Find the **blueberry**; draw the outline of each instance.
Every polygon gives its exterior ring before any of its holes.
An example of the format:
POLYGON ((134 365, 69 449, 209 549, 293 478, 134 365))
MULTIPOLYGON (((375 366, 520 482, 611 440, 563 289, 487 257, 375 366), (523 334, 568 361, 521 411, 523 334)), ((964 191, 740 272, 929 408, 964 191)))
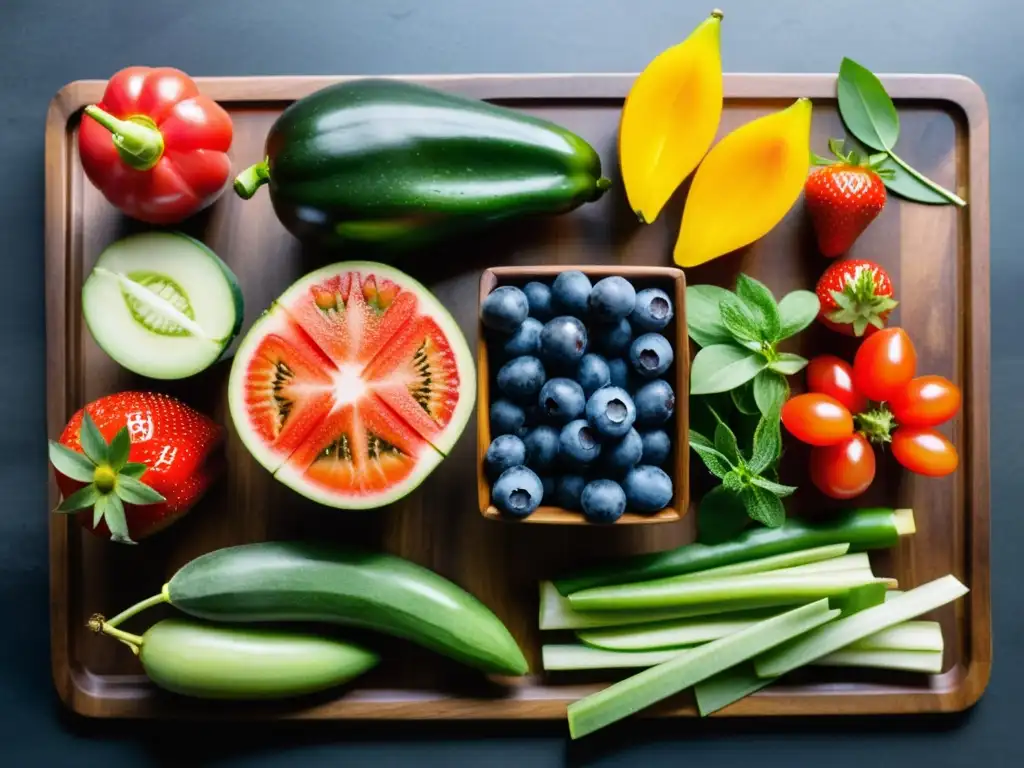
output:
POLYGON ((525 429, 521 436, 543 422, 543 413, 535 401, 534 403, 524 406, 525 422, 525 429))
POLYGON ((564 426, 561 431, 559 439, 561 452, 573 461, 585 464, 591 462, 601 454, 601 445, 596 434, 585 419, 577 419, 564 426))
POLYGON ((490 421, 492 433, 496 435, 511 434, 522 436, 526 420, 526 415, 523 408, 505 399, 499 399, 492 403, 490 409, 490 421))
POLYGON ((511 516, 522 518, 529 516, 540 505, 543 495, 543 485, 536 473, 525 467, 514 467, 503 472, 494 484, 492 491, 492 498, 495 505, 499 510, 511 516))
POLYGON ((586 401, 583 389, 577 382, 567 378, 551 378, 543 386, 539 395, 539 405, 541 410, 552 423, 565 424, 578 417, 583 413, 586 401))
POLYGON ((546 425, 541 425, 531 430, 523 439, 526 449, 526 465, 538 471, 545 471, 552 468, 558 456, 559 450, 559 431, 553 427, 546 425))
POLYGON ((627 318, 634 310, 636 299, 636 292, 633 286, 625 279, 619 276, 605 277, 595 284, 589 298, 590 317, 600 322, 613 322, 623 318, 627 318))
POLYGON ((573 510, 579 510, 582 491, 586 484, 585 478, 580 475, 566 474, 559 477, 556 483, 555 495, 554 500, 556 505, 564 509, 573 510))
POLYGON ((673 316, 673 310, 672 303, 669 297, 664 291, 654 288, 650 288, 639 291, 636 295, 635 307, 630 317, 631 322, 638 330, 647 331, 661 331, 669 324, 673 316))
POLYGON ((538 394, 546 378, 544 367, 540 360, 532 356, 521 356, 511 360, 503 365, 497 375, 497 384, 500 391, 510 399, 517 402, 524 402, 535 401, 538 394))
POLYGON ((592 288, 590 280, 581 271, 567 271, 559 274, 553 282, 551 290, 554 310, 582 317, 586 316, 589 305, 589 298, 592 288))
POLYGON ((674 354, 671 346, 664 336, 654 333, 647 333, 637 338, 631 345, 629 355, 632 366, 640 375, 646 378, 655 378, 664 374, 673 361, 674 354))
POLYGON ((612 324, 596 326, 593 330, 593 345, 596 350, 604 354, 609 360, 615 357, 625 356, 628 352, 633 336, 632 325, 624 318, 612 324))
POLYGON ((626 495, 620 485, 612 480, 604 479, 598 479, 587 484, 584 488, 581 495, 581 504, 584 515, 591 523, 613 523, 621 517, 626 508, 626 495))
POLYGON ((633 400, 624 389, 609 386, 596 391, 588 401, 585 409, 587 420, 590 424, 603 438, 619 438, 625 436, 633 426, 636 416, 636 410, 633 400))
POLYGON ((637 424, 642 427, 652 427, 660 425, 669 419, 674 412, 675 398, 671 385, 663 379, 658 379, 645 384, 636 391, 634 397, 637 413, 637 424))
POLYGON ((526 284, 523 290, 528 300, 529 314, 543 323, 551 319, 554 315, 552 304, 552 291, 548 286, 539 282, 533 281, 526 284))
POLYGON ((513 333, 528 316, 528 304, 526 295, 520 288, 509 286, 502 286, 491 292, 484 300, 481 305, 481 320, 487 328, 504 333, 513 333))
POLYGON ((628 390, 631 384, 630 377, 631 372, 628 362, 623 358, 613 358, 608 361, 609 375, 609 382, 611 386, 628 390))
POLYGON ((501 349, 506 359, 525 355, 536 356, 540 353, 540 335, 543 324, 535 318, 527 317, 515 331, 504 343, 501 349))
POLYGON ((642 453, 642 441, 638 432, 634 429, 630 429, 625 436, 614 442, 607 444, 602 448, 601 461, 602 467, 606 469, 608 473, 617 476, 623 475, 640 461, 642 453))
POLYGON ((640 512, 649 513, 656 512, 667 507, 672 497, 673 491, 672 481, 666 473, 657 467, 649 465, 639 465, 628 472, 623 482, 623 486, 630 508, 640 512))
POLYGON ((609 365, 605 358, 596 354, 590 353, 584 355, 581 359, 577 370, 576 379, 583 389, 584 395, 588 398, 598 389, 610 383, 610 376, 609 365))
POLYGON ((493 440, 487 450, 485 457, 485 465, 488 476, 493 480, 506 470, 512 467, 526 465, 526 446, 519 437, 509 434, 505 434, 497 437, 493 440))
POLYGON ((642 446, 642 453, 641 460, 644 464, 658 466, 663 465, 669 458, 671 451, 671 440, 667 432, 663 430, 652 430, 641 434, 642 446))
POLYGON ((556 483, 554 477, 549 475, 545 475, 540 478, 542 483, 543 491, 542 503, 546 503, 550 505, 554 504, 555 487, 556 483))
POLYGON ((574 317, 564 315, 555 318, 546 323, 541 332, 541 354, 544 359, 557 367, 575 366, 585 353, 587 345, 587 332, 582 322, 574 317))

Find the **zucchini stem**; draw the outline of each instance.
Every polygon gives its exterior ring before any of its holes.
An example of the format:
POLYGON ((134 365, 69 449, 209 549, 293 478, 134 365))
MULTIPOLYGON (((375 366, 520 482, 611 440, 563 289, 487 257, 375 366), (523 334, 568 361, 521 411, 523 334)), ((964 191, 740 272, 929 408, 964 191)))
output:
POLYGON ((135 655, 138 655, 143 644, 143 637, 128 633, 113 627, 110 623, 105 621, 103 616, 99 614, 95 614, 89 620, 87 625, 91 631, 108 635, 117 639, 129 647, 135 655))
POLYGON ((160 593, 144 600, 130 607, 113 617, 112 619, 105 623, 113 629, 128 619, 148 608, 164 603, 169 603, 169 593, 165 585, 160 593))
POLYGON ((235 192, 243 199, 249 200, 261 186, 269 182, 270 178, 268 159, 264 159, 264 161, 254 164, 237 175, 233 184, 235 192))

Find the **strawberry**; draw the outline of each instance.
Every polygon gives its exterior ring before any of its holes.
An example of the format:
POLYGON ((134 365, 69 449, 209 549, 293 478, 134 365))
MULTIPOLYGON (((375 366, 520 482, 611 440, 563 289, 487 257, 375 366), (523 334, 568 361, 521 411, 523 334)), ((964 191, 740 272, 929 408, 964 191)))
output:
POLYGON ((823 158, 816 158, 816 164, 830 163, 811 172, 806 181, 804 189, 806 202, 815 232, 819 250, 826 257, 834 258, 848 251, 854 242, 880 213, 886 202, 887 194, 881 176, 891 174, 888 170, 878 170, 867 161, 863 162, 856 150, 844 154, 842 140, 829 140, 829 148, 839 161, 831 162, 823 158))
POLYGON ((899 304, 893 297, 894 292, 890 277, 882 267, 871 260, 838 260, 826 270, 817 283, 816 293, 820 303, 819 320, 826 326, 846 335, 857 336, 869 335, 884 327, 889 314, 899 304))
POLYGON ((120 543, 133 543, 157 532, 187 512, 200 499, 220 472, 220 457, 213 454, 223 441, 224 430, 217 423, 176 399, 164 394, 129 391, 102 397, 74 414, 63 430, 58 441, 49 441, 49 455, 63 499, 56 512, 77 514, 80 523, 94 533, 120 543))

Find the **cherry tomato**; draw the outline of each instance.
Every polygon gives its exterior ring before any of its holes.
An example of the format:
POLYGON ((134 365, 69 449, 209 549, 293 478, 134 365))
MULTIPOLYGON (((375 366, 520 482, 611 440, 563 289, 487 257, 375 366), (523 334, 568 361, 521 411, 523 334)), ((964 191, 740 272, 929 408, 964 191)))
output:
POLYGON ((901 391, 914 376, 916 365, 916 352, 910 338, 902 328, 890 327, 869 336, 861 344, 856 354, 853 366, 853 379, 856 389, 869 399, 876 401, 886 401, 901 391))
POLYGON ((900 426, 917 427, 933 427, 948 421, 959 411, 961 404, 961 390, 946 378, 936 375, 927 375, 912 379, 902 391, 890 399, 888 405, 900 426))
POLYGON ((815 446, 825 446, 832 445, 850 436, 853 432, 853 419, 848 409, 837 400, 827 395, 818 393, 806 393, 790 398, 783 406, 781 413, 782 422, 790 433, 800 441, 815 446))
POLYGON ((874 478, 876 469, 875 455, 869 442, 863 435, 857 433, 836 444, 812 449, 810 459, 810 477, 815 486, 825 495, 835 499, 848 499, 858 496, 869 488, 874 478))
POLYGON ((918 474, 934 477, 945 476, 955 471, 958 465, 958 454, 955 447, 946 437, 933 429, 923 428, 901 427, 893 433, 891 446, 893 455, 898 462, 907 469, 918 474))
POLYGON ((827 394, 842 404, 853 414, 862 412, 868 408, 868 399, 856 390, 853 384, 853 369, 849 363, 833 355, 822 355, 812 359, 807 367, 806 379, 808 389, 812 392, 827 394))

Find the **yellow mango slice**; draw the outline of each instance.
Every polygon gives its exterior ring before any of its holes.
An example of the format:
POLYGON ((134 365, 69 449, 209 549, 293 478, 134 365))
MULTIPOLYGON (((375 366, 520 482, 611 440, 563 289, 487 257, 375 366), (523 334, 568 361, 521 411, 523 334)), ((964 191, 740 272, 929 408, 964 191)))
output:
POLYGON ((810 167, 810 137, 812 106, 809 99, 801 98, 788 107, 742 125, 721 139, 707 155, 694 176, 684 208, 681 227, 674 253, 674 261, 683 268, 696 266, 752 243, 767 234, 788 212, 800 196, 810 167))
POLYGON ((723 95, 722 70, 720 51, 720 23, 723 12, 716 10, 682 42, 664 51, 648 64, 631 86, 621 113, 619 132, 619 156, 621 172, 628 202, 643 223, 653 222, 674 192, 697 165, 713 142, 721 118, 723 95))

